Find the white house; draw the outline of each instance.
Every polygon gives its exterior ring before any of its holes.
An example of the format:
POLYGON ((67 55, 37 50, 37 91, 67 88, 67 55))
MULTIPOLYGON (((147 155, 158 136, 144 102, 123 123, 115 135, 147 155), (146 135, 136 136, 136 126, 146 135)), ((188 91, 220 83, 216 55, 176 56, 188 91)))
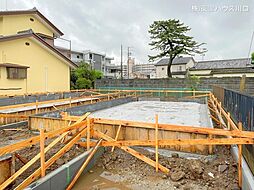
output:
MULTIPOLYGON (((194 66, 195 62, 193 58, 191 57, 178 57, 174 59, 172 65, 171 64, 171 69, 172 77, 177 78, 184 78, 188 69, 194 66)), ((155 64, 156 72, 156 78, 166 78, 168 77, 167 73, 167 69, 169 60, 169 58, 162 58, 160 61, 155 64)))

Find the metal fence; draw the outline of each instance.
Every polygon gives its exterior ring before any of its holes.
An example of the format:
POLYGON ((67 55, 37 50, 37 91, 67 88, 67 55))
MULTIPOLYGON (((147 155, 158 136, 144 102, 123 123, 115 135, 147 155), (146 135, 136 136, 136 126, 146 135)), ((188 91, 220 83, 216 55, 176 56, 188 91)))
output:
MULTIPOLYGON (((253 127, 254 119, 254 97, 231 90, 222 88, 215 86, 217 87, 213 87, 213 92, 214 94, 222 104, 226 111, 230 112, 230 113, 232 117, 235 122, 242 122, 244 131, 254 131, 254 125, 253 127)), ((253 174, 254 174, 254 146, 252 145, 244 145, 243 148, 243 154, 253 174)))

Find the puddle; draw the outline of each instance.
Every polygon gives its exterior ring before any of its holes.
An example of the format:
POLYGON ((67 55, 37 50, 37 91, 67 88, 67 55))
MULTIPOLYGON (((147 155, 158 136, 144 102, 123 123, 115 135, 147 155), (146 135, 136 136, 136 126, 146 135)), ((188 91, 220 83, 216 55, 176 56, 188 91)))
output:
POLYGON ((91 170, 93 171, 92 173, 88 172, 87 173, 80 176, 73 189, 74 190, 89 190, 89 189, 93 190, 97 189, 104 190, 130 190, 130 188, 126 187, 129 185, 128 184, 122 181, 120 176, 116 175, 106 171, 103 168, 95 167, 91 170))

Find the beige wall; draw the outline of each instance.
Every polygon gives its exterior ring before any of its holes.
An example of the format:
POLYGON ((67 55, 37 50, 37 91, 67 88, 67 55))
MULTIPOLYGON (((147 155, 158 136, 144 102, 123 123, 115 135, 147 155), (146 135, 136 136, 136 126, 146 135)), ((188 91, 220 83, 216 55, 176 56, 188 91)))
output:
POLYGON ((0 35, 12 35, 17 34, 17 32, 26 30, 31 29, 36 33, 40 33, 53 37, 53 32, 48 28, 36 17, 32 15, 17 15, 13 16, 9 15, 7 16, 3 16, 1 22, 1 16, 0 19, 0 35), (34 19, 34 21, 31 21, 30 18, 34 19))
POLYGON ((3 35, 3 17, 0 17, 0 35, 3 35))
POLYGON ((190 75, 194 75, 200 77, 206 78, 213 77, 220 77, 218 78, 227 77, 243 77, 241 76, 246 75, 246 77, 254 77, 254 73, 230 73, 216 74, 210 75, 210 74, 212 70, 198 70, 196 71, 190 71, 190 75))
MULTIPOLYGON (((183 64, 173 65, 171 67, 171 72, 174 72, 185 71, 189 68, 190 68, 194 66, 194 63, 191 59, 187 64, 183 64)), ((156 78, 165 78, 169 77, 167 75, 167 65, 163 65, 165 66, 156 66, 156 78)), ((178 75, 180 76, 175 76, 179 78, 181 77, 185 77, 182 75, 178 75)), ((174 78, 174 75, 173 76, 174 78)))
MULTIPOLYGON (((29 93, 51 91, 65 91, 70 90, 70 71, 69 66, 61 58, 56 56, 52 51, 42 47, 41 43, 32 38, 25 38, 21 39, 3 42, 0 43, 0 63, 5 63, 5 62, 29 66, 28 70, 27 79, 27 92, 29 93), (29 41, 30 45, 28 47, 24 44, 29 41)), ((3 73, 3 75, 1 78, 1 87, 10 87, 14 85, 17 87, 22 87, 22 92, 25 93, 26 89, 24 88, 25 84, 25 80, 15 80, 15 81, 5 78, 3 73)))
POLYGON ((205 78, 210 77, 211 70, 203 70, 191 71, 190 69, 190 75, 193 75, 203 77, 207 77, 205 78))
POLYGON ((218 78, 227 77, 243 77, 241 76, 246 75, 246 77, 254 77, 254 73, 234 73, 228 74, 224 73, 226 74, 214 74, 213 77, 220 77, 218 78))
POLYGON ((167 66, 156 66, 156 78, 167 78, 168 77, 167 74, 167 66))

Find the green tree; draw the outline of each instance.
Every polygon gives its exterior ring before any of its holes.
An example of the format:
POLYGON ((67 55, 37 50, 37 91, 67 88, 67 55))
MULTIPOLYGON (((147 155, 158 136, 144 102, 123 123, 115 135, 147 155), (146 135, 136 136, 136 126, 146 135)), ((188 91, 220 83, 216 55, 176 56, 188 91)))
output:
POLYGON ((189 87, 193 90, 198 90, 198 85, 200 84, 200 80, 199 77, 195 76, 196 75, 190 76, 190 74, 187 78, 187 82, 189 87))
POLYGON ((158 21, 154 21, 150 26, 149 30, 151 41, 148 45, 152 46, 151 50, 157 50, 158 54, 153 56, 149 55, 149 61, 153 61, 160 58, 167 57, 169 58, 168 67, 167 71, 168 77, 172 77, 171 70, 171 66, 174 59, 179 55, 191 55, 196 54, 194 53, 201 54, 205 52, 204 48, 203 50, 199 47, 205 43, 199 43, 193 40, 193 37, 187 35, 186 33, 192 29, 187 26, 186 26, 178 20, 174 19, 168 19, 170 20, 158 21))
POLYGON ((103 75, 101 71, 91 69, 90 65, 84 62, 81 62, 79 65, 79 67, 72 71, 71 72, 71 89, 81 89, 90 88, 94 88, 94 83, 96 79, 98 79, 102 78, 103 75))
POLYGON ((254 51, 251 55, 251 63, 254 64, 254 51))

